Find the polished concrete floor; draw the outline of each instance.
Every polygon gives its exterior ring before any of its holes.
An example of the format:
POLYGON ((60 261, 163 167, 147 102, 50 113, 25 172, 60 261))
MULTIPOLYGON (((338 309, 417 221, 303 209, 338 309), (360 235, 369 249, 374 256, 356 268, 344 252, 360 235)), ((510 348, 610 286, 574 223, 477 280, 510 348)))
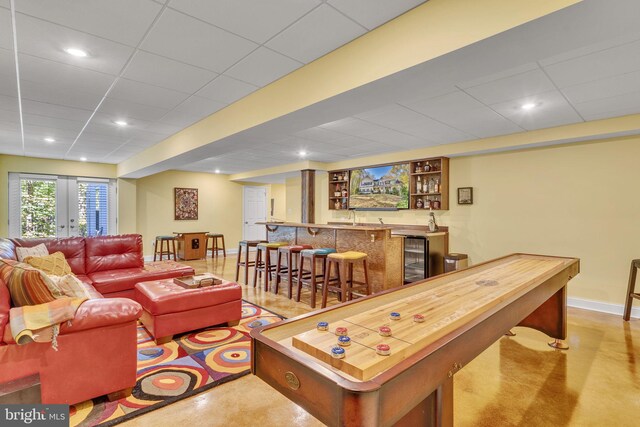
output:
MULTIPOLYGON (((454 419, 457 426, 640 426, 640 319, 625 322, 618 316, 570 308, 568 316, 568 342, 571 347, 568 351, 558 351, 547 346, 548 337, 539 332, 525 328, 514 328, 515 337, 503 337, 454 376, 454 419)), ((249 375, 129 421, 122 426, 258 426, 321 426, 320 422, 298 406, 252 375, 249 375)), ((292 317, 310 311, 307 292, 300 303, 248 286, 242 286, 245 299, 288 317, 292 317)), ((209 271, 232 280, 235 274, 235 256, 189 262, 199 272, 209 271)))

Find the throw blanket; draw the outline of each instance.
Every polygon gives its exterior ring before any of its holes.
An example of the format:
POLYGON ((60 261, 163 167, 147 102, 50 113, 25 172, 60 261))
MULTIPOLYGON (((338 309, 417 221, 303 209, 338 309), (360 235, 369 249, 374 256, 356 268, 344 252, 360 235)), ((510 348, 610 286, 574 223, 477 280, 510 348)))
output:
POLYGON ((26 344, 34 341, 39 342, 44 342, 51 341, 53 349, 57 351, 57 338, 59 331, 59 326, 62 322, 69 321, 73 319, 78 308, 87 298, 73 298, 63 297, 48 303, 28 306, 16 307, 10 309, 10 325, 12 334, 17 344, 26 344))

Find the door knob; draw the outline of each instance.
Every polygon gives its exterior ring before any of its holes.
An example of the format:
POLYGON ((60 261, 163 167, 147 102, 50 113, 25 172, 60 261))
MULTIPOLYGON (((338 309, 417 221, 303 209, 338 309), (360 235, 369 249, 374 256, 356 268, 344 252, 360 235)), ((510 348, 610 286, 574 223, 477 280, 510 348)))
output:
POLYGON ((75 228, 72 224, 70 227, 71 229, 75 228))
POLYGON ((63 229, 65 228, 65 225, 60 225, 60 228, 63 229))

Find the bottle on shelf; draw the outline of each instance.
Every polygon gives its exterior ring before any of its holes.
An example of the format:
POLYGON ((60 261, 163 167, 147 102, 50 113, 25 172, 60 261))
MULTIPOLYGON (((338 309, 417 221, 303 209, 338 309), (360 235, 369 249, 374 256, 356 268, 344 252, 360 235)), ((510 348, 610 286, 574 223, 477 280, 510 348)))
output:
POLYGON ((421 199, 417 199, 416 204, 416 208, 421 209, 423 206, 423 200, 421 199))
POLYGON ((433 178, 432 177, 429 181, 428 186, 428 192, 431 193, 435 193, 435 182, 433 178))
POLYGON ((415 167, 415 173, 421 173, 422 171, 422 167, 420 162, 418 162, 415 167))
POLYGON ((432 169, 430 164, 429 161, 427 161, 424 167, 424 172, 430 172, 432 169))
POLYGON ((341 209, 341 202, 338 200, 337 199, 334 203, 334 208, 337 209, 341 209))
POLYGON ((417 177, 416 186, 416 193, 421 193, 422 191, 422 184, 421 177, 419 176, 417 177))
POLYGON ((441 207, 441 203, 439 199, 435 199, 434 201, 433 199, 432 208, 435 209, 440 209, 441 207))
POLYGON ((440 187, 439 180, 437 177, 435 180, 434 191, 435 193, 439 193, 440 191, 440 187))
POLYGON ((423 185, 422 192, 425 193, 429 193, 429 185, 427 180, 425 176, 425 179, 423 181, 423 185))
POLYGON ((347 191, 346 186, 343 186, 342 191, 341 190, 342 197, 346 197, 348 196, 348 192, 347 191))

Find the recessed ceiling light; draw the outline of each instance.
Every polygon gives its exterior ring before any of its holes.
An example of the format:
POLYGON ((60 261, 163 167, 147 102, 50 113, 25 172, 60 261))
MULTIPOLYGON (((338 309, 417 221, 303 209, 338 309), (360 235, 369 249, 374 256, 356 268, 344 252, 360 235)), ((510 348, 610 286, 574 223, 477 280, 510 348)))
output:
POLYGON ((220 172, 220 170, 219 169, 215 169, 214 173, 215 172, 217 174, 221 173, 220 172))
POLYGON ((122 120, 115 120, 117 121, 113 121, 113 123, 119 126, 123 127, 128 125, 128 123, 126 121, 122 120))
POLYGON ((55 142, 55 139, 50 137, 46 137, 45 139, 44 137, 44 141, 51 143, 55 142))
POLYGON ((67 53, 70 55, 77 57, 87 57, 88 55, 86 51, 76 48, 66 48, 65 51, 67 53))
POLYGON ((82 157, 81 156, 80 161, 85 162, 87 161, 87 158, 86 157, 82 157))
POLYGON ((305 157, 307 156, 307 152, 303 150, 302 150, 298 152, 298 155, 301 157, 305 157))
POLYGON ((534 103, 526 103, 521 105, 521 109, 526 110, 530 110, 536 107, 536 104, 534 103))

